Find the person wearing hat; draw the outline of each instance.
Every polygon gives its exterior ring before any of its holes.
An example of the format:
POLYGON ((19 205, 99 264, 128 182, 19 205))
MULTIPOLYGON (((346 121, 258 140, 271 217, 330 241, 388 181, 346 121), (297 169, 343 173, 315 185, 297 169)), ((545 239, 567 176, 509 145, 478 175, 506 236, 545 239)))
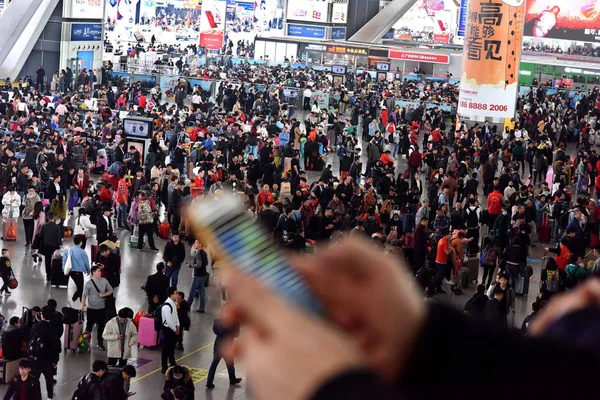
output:
POLYGON ((115 366, 124 367, 132 354, 131 350, 132 346, 136 345, 138 336, 137 329, 132 321, 133 313, 131 309, 127 308, 123 308, 119 310, 118 315, 107 322, 102 335, 106 342, 108 362, 108 366, 115 366))
POLYGON ((14 376, 10 382, 8 389, 4 395, 4 399, 9 400, 19 400, 23 399, 32 400, 41 400, 41 389, 39 379, 34 376, 31 372, 33 365, 31 360, 24 358, 19 360, 19 373, 14 376))

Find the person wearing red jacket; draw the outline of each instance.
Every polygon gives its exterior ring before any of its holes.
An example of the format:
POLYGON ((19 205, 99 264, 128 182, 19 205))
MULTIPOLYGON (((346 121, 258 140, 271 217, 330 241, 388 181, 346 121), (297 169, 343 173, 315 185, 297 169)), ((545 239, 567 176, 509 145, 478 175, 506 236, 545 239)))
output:
POLYGON ((387 164, 391 167, 393 167, 394 162, 390 155, 391 152, 388 150, 386 150, 381 156, 379 160, 385 165, 387 164))
POLYGON ((419 151, 419 149, 418 145, 414 145, 414 149, 411 153, 408 159, 407 164, 409 167, 410 172, 410 176, 414 176, 415 174, 422 165, 422 159, 423 159, 422 155, 419 151))
POLYGON ((384 106, 381 112, 380 118, 382 126, 386 126, 388 122, 388 111, 386 107, 384 106))
POLYGON ((125 178, 121 175, 117 188, 117 196, 118 212, 117 219, 118 229, 129 229, 127 221, 127 209, 129 202, 129 184, 125 178))
POLYGON ((502 210, 502 201, 503 195, 499 192, 497 186, 488 196, 488 200, 487 204, 488 210, 488 218, 489 224, 491 227, 496 218, 501 214, 502 210))

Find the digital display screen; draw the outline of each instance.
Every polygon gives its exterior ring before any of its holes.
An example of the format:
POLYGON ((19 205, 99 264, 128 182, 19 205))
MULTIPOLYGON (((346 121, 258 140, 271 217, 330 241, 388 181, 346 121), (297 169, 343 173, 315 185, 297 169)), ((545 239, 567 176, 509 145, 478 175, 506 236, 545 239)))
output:
POLYGON ((524 35, 539 38, 545 38, 586 41, 591 42, 600 42, 600 1, 594 0, 572 0, 568 2, 556 0, 527 0, 526 5, 524 35))
POLYGON ((337 65, 333 65, 331 68, 331 70, 333 74, 344 75, 346 74, 346 66, 337 65))
POLYGON ((376 70, 379 71, 384 71, 386 72, 390 70, 390 63, 384 62, 377 62, 376 65, 376 70))
POLYGON ((128 135, 143 138, 150 138, 151 134, 151 120, 142 120, 129 118, 123 119, 124 132, 128 135))

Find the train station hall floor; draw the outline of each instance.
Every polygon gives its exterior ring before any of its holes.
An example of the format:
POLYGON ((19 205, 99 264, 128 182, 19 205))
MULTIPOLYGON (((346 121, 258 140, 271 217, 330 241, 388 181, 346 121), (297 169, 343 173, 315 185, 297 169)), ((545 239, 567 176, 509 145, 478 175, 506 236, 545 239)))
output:
MULTIPOLYGON (((177 363, 192 368, 197 400, 241 400, 252 399, 247 392, 247 382, 242 362, 236 362, 237 375, 245 379, 239 386, 230 386, 225 365, 222 361, 217 372, 214 390, 205 389, 207 371, 212 360, 214 335, 211 328, 220 304, 220 297, 214 285, 208 289, 206 315, 191 311, 191 328, 184 336, 184 351, 176 350, 177 363)), ((12 264, 20 285, 11 296, 0 296, 0 312, 7 320, 13 316, 21 316, 23 307, 43 306, 50 297, 57 301, 59 310, 64 306, 80 307, 80 303, 70 304, 76 286, 70 281, 68 289, 52 287, 46 283, 43 262, 36 265, 31 257, 32 251, 24 246, 23 225, 19 220, 18 242, 3 242, 2 246, 10 250, 12 264)), ((143 252, 129 248, 129 234, 121 231, 122 267, 121 284, 116 291, 117 309, 127 306, 136 312, 147 307, 145 294, 140 288, 148 275, 154 273, 156 263, 162 260, 164 241, 158 239, 159 253, 143 252)), ((137 366, 137 376, 132 382, 131 391, 138 393, 131 399, 160 399, 164 382, 160 362, 160 349, 133 348, 133 357, 129 363, 137 366)), ((91 363, 97 359, 106 359, 106 353, 93 346, 91 354, 62 353, 59 365, 54 399, 70 400, 80 378, 91 370, 91 363)), ((538 292, 542 246, 538 244, 533 250, 529 263, 534 269, 528 297, 518 297, 513 325, 519 328, 524 317, 530 313, 531 304, 538 292)), ((452 304, 461 309, 474 292, 472 284, 461 297, 450 294, 438 295, 436 301, 452 304)), ((183 266, 179 278, 179 289, 187 293, 191 280, 192 272, 183 266)), ((332 152, 327 160, 333 164, 333 171, 338 172, 338 158, 332 152)), ((397 172, 406 169, 406 160, 400 158, 397 172)), ((309 172, 309 182, 319 178, 320 172, 309 172)), ((0 398, 4 395, 7 385, 0 385, 0 398)), ((45 387, 42 381, 42 398, 46 399, 45 387)), ((72 240, 66 239, 65 246, 72 246, 72 240)))

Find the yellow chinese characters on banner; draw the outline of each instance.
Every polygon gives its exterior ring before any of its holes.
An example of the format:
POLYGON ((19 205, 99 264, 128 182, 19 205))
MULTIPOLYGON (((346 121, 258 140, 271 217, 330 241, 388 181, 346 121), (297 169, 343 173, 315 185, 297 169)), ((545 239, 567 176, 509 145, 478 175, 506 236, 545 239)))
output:
POLYGON ((468 116, 510 118, 515 115, 516 101, 518 90, 518 75, 523 34, 524 0, 469 0, 463 59, 463 73, 461 78, 458 111, 459 115, 468 116))

